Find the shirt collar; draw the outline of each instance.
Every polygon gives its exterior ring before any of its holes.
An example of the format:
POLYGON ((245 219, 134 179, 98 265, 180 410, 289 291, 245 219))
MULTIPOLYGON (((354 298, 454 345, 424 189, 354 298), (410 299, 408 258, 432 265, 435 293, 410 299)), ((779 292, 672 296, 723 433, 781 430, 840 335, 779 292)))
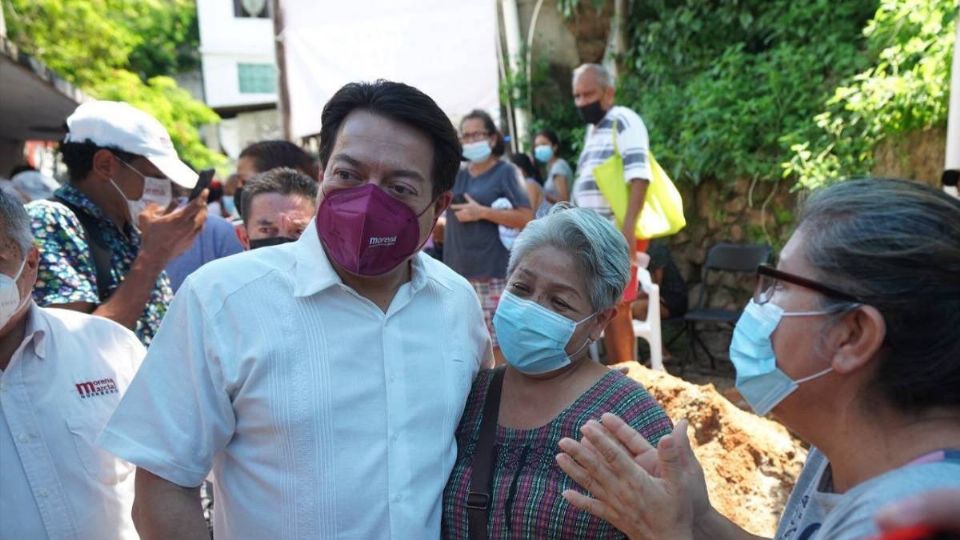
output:
POLYGON ((27 322, 25 330, 23 342, 21 344, 21 349, 25 347, 28 343, 32 341, 35 355, 41 359, 45 359, 46 345, 46 337, 50 331, 50 327, 48 322, 43 315, 42 309, 31 300, 27 315, 27 322))
MULTIPOLYGON (((314 218, 306 228, 299 239, 293 245, 296 258, 294 296, 299 297, 305 297, 313 295, 335 285, 342 284, 342 280, 333 267, 320 241, 314 218)), ((427 257, 421 251, 410 258, 411 268, 410 292, 415 293, 422 289, 427 283, 426 269, 421 257, 427 257)))
MULTIPOLYGON (((56 190, 54 196, 60 198, 73 205, 90 215, 103 225, 113 229, 119 228, 105 215, 101 209, 82 192, 71 184, 67 184, 56 190)), ((139 233, 128 222, 123 229, 123 234, 134 241, 135 245, 139 243, 139 233)))

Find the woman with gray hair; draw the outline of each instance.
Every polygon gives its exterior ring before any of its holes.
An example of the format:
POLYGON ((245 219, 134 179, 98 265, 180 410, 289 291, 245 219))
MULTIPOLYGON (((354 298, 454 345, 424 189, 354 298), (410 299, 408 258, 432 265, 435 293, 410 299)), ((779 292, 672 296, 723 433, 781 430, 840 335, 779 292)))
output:
MULTIPOLYGON (((855 540, 878 534, 873 515, 884 505, 931 489, 960 488, 960 225, 960 201, 922 184, 896 180, 856 180, 841 183, 812 195, 797 228, 782 252, 777 268, 760 266, 756 291, 735 328, 729 354, 737 372, 736 387, 758 415, 773 412, 785 426, 812 446, 807 461, 784 510, 776 536, 780 540, 855 540)), ((583 441, 561 440, 558 464, 591 493, 587 496, 572 490, 563 495, 574 505, 613 523, 631 538, 684 539, 757 539, 722 516, 710 503, 701 467, 692 453, 684 421, 657 445, 613 414, 586 423, 583 441)))
POLYGON ((560 438, 578 436, 585 422, 610 409, 653 442, 670 432, 671 423, 662 409, 639 383, 588 358, 588 344, 598 339, 612 317, 629 278, 630 266, 626 242, 614 226, 591 210, 571 209, 559 204, 546 217, 530 222, 515 241, 508 264, 506 289, 493 319, 507 366, 479 373, 475 381, 457 432, 458 455, 444 494, 443 538, 623 538, 612 525, 566 503, 561 492, 574 486, 571 479, 553 461, 560 438))

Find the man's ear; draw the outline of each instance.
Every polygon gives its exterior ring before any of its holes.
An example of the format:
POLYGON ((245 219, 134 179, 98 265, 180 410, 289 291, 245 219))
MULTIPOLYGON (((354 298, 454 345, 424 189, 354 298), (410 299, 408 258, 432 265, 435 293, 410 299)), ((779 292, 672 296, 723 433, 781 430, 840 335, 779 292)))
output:
POLYGON ((595 325, 593 329, 590 333, 591 340, 598 341, 601 337, 605 328, 617 313, 618 307, 614 307, 600 312, 595 317, 595 325))
POLYGON ((116 173, 115 171, 116 167, 121 166, 117 161, 114 155, 108 149, 100 149, 93 154, 92 167, 89 175, 95 175, 101 179, 110 179, 114 177, 116 173))
POLYGON ((250 250, 249 236, 244 225, 238 225, 235 229, 237 237, 245 251, 250 250))
POLYGON ((452 191, 446 191, 439 196, 436 201, 434 206, 435 216, 439 216, 443 214, 452 202, 452 191))
POLYGON ((834 334, 831 338, 834 352, 831 364, 835 372, 842 374, 850 373, 868 366, 872 360, 876 358, 883 345, 886 334, 886 326, 882 314, 872 306, 865 305, 843 315, 832 331, 834 334))

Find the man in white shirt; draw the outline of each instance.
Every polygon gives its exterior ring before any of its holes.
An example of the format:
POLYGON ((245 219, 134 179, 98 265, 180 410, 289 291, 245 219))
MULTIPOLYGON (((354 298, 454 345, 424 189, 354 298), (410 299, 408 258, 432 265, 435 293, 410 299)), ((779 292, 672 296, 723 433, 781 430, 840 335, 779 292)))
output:
POLYGON ((39 252, 33 244, 30 220, 20 201, 0 191, 0 479, 0 539, 55 538, 106 539, 137 539, 130 515, 134 497, 134 467, 95 446, 94 441, 107 422, 146 353, 133 332, 109 320, 72 311, 42 308, 32 301, 31 290, 37 275, 39 252))
POLYGON ((345 85, 323 109, 320 155, 324 168, 318 214, 296 242, 254 250, 210 263, 188 278, 176 296, 139 374, 101 437, 102 447, 138 465, 134 518, 142 537, 190 539, 207 536, 196 489, 212 469, 215 489, 214 535, 221 538, 438 538, 442 491, 456 457, 455 433, 474 375, 493 360, 480 306, 471 286, 447 267, 418 251, 451 200, 450 190, 459 165, 461 149, 453 126, 432 99, 408 85, 380 81, 345 85))
MULTIPOLYGON (((641 117, 629 108, 615 105, 615 89, 612 77, 603 66, 596 64, 585 64, 575 69, 573 77, 573 97, 581 119, 589 126, 583 149, 578 162, 578 178, 574 185, 572 200, 576 206, 592 209, 613 222, 615 218, 610 206, 599 188, 593 173, 594 169, 615 154, 613 129, 616 129, 616 150, 623 160, 624 180, 629 186, 629 199, 623 223, 619 225, 631 251, 631 261, 635 260, 638 244, 635 232, 637 220, 641 212, 651 176, 650 170, 648 133, 641 117)), ((604 340, 610 363, 615 363, 635 360, 635 337, 633 332, 630 301, 624 301, 607 327, 604 340)), ((647 242, 641 239, 638 251, 645 251, 647 242)), ((637 288, 633 280, 628 287, 637 288)))

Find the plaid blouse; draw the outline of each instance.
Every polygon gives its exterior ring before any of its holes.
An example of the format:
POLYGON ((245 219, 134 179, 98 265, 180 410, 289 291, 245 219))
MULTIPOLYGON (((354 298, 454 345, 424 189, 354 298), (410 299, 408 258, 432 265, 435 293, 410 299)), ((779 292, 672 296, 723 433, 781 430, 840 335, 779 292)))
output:
MULTIPOLYGON (((101 233, 112 251, 110 276, 112 282, 104 284, 97 283, 95 267, 82 225, 71 210, 59 202, 44 200, 35 201, 25 206, 32 220, 32 230, 35 242, 40 252, 38 276, 33 292, 34 300, 41 306, 55 307, 59 304, 82 302, 99 304, 99 286, 111 291, 119 286, 139 252, 140 236, 128 223, 122 233, 87 196, 69 184, 57 190, 55 194, 92 216, 100 226, 101 233)), ((165 272, 161 272, 142 314, 136 324, 135 333, 144 345, 148 345, 156 332, 173 296, 170 281, 165 272)))
MULTIPOLYGON (((560 494, 567 489, 580 489, 578 485, 561 470, 555 461, 560 439, 566 437, 580 439, 580 429, 589 419, 596 419, 606 412, 616 413, 654 445, 672 430, 672 424, 663 410, 641 385, 614 369, 604 376, 548 424, 531 430, 512 429, 498 426, 497 431, 488 532, 491 538, 525 538, 588 539, 621 538, 626 537, 608 523, 570 506, 560 494)), ((442 539, 469 539, 469 521, 466 503, 472 472, 472 460, 476 448, 484 403, 493 371, 481 371, 476 378, 457 432, 458 456, 444 493, 442 529, 442 539)))

